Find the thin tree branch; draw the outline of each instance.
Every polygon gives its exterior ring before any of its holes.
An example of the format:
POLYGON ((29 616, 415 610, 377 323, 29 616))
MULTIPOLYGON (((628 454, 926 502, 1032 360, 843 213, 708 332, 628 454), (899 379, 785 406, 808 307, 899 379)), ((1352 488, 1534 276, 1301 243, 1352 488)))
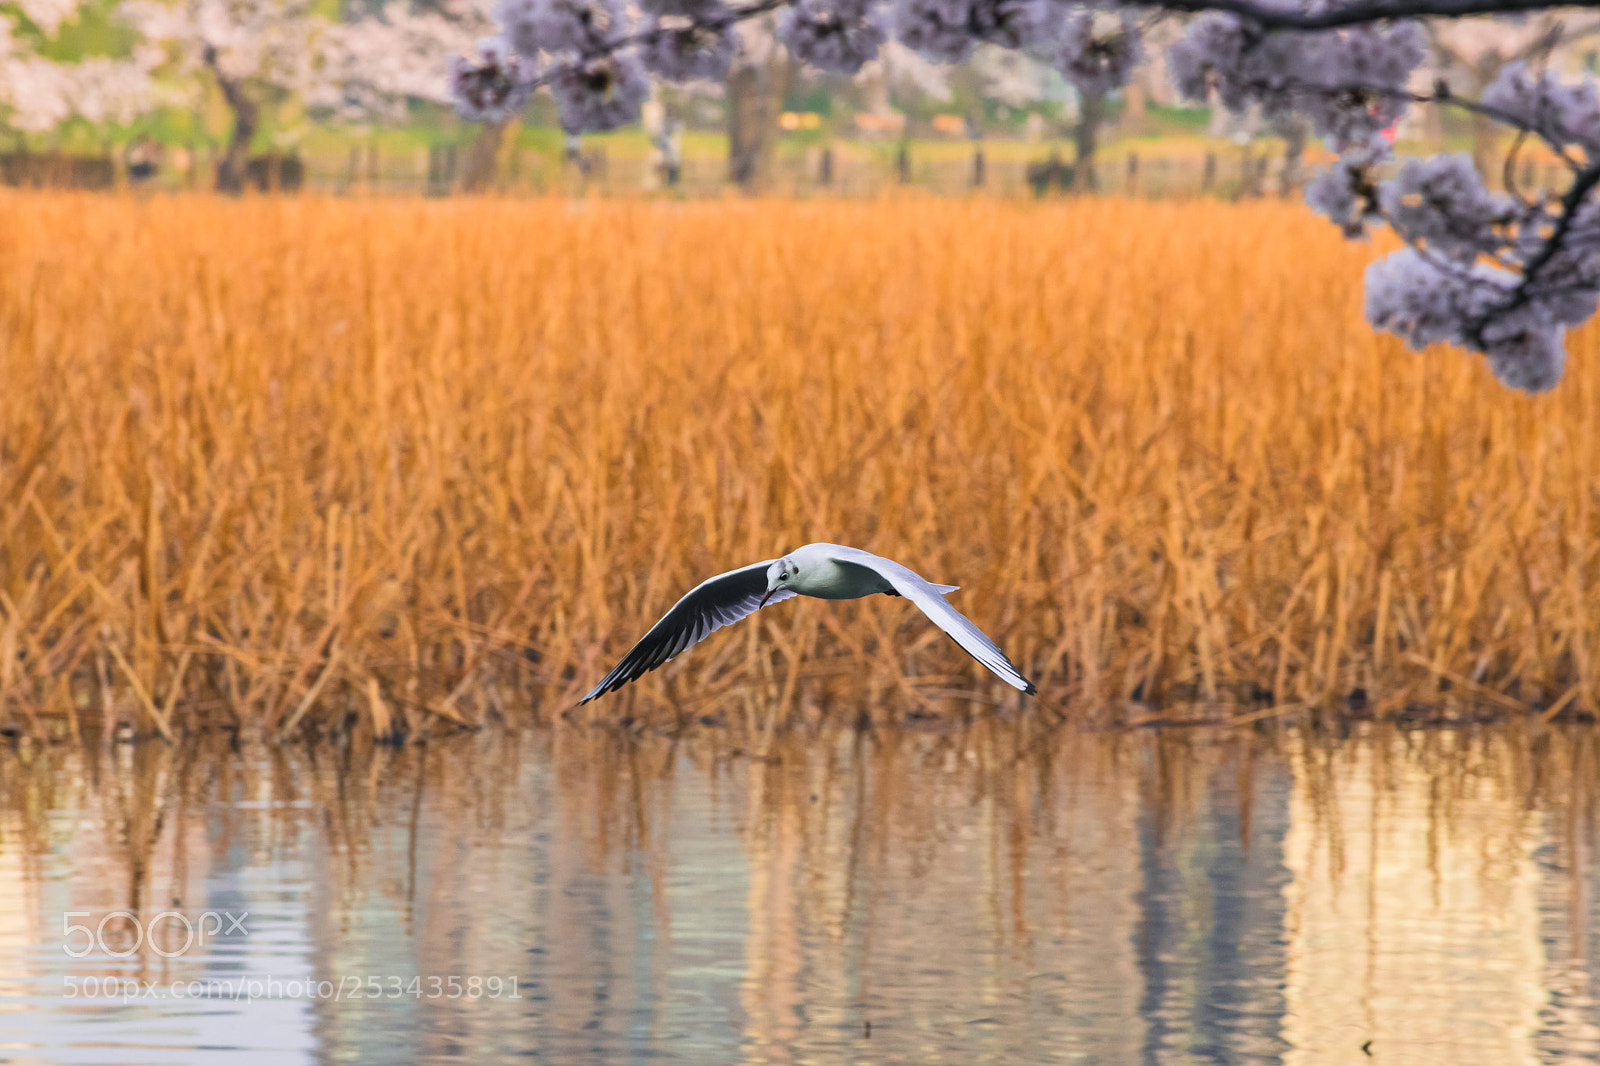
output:
POLYGON ((1521 271, 1522 277, 1508 299, 1502 304, 1487 312, 1466 331, 1467 338, 1477 346, 1484 347, 1482 332, 1493 319, 1510 313, 1529 303, 1538 294, 1533 289, 1540 273, 1546 269, 1563 249, 1579 211, 1585 201, 1600 182, 1600 162, 1580 172, 1562 199, 1560 212, 1549 237, 1521 271))
POLYGON ((1600 0, 1584 0, 1561 2, 1553 0, 1356 0, 1350 3, 1308 11, 1276 6, 1256 0, 1125 0, 1128 6, 1154 8, 1193 14, 1215 11, 1234 14, 1247 19, 1266 29, 1310 31, 1335 29, 1386 21, 1432 17, 1457 18, 1479 15, 1521 14, 1564 9, 1600 9, 1600 0))

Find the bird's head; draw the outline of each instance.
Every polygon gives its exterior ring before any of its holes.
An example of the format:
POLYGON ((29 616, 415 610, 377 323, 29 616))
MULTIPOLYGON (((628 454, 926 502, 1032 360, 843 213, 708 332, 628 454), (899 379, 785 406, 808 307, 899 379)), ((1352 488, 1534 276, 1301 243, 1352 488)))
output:
POLYGON ((758 605, 758 609, 763 606, 774 593, 782 589, 791 588, 799 573, 799 568, 792 558, 786 557, 773 562, 767 572, 767 588, 758 605))

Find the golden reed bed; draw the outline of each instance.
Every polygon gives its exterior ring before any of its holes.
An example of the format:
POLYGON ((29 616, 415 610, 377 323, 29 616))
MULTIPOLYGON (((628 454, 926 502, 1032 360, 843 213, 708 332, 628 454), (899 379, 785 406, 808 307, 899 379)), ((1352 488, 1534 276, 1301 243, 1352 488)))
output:
MULTIPOLYGON (((26 730, 92 732, 126 719, 142 733, 238 724, 270 736, 341 727, 381 734, 564 711, 680 592, 710 573, 822 538, 866 546, 965 587, 956 600, 1040 682, 1038 707, 1105 722, 1197 715, 1238 720, 1311 704, 1385 716, 1417 703, 1582 711, 1597 706, 1599 455, 1595 332, 1577 335, 1567 381, 1537 400, 1501 390, 1478 361, 1450 351, 1413 355, 1360 322, 1360 274, 1374 247, 1347 243, 1300 206, 988 201, 629 203, 152 199, 8 194, 0 201, 0 716, 26 730)), ((670 723, 715 715, 738 725, 953 712, 1014 700, 901 600, 794 602, 762 614, 586 713, 670 723)))

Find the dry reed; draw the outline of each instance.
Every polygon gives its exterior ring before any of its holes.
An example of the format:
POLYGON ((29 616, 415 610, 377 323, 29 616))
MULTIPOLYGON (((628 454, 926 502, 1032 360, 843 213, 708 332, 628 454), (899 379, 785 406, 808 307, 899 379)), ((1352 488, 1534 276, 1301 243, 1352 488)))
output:
MULTIPOLYGON (((679 593, 707 574, 821 538, 868 546, 963 587, 956 601, 1040 681, 1044 706, 1117 721, 1253 702, 1335 706, 1361 688, 1376 715, 1450 693, 1501 708, 1593 709, 1598 702, 1595 333, 1575 335, 1567 381, 1537 400, 1502 391, 1479 362, 1448 351, 1412 355, 1360 322, 1358 287, 1372 247, 1346 243, 1299 206, 989 201, 646 203, 149 199, 7 194, 0 201, 0 702, 22 728, 82 732, 124 721, 159 735, 220 723, 272 735, 347 726, 381 735, 565 709, 679 593)), ((673 722, 706 715, 744 724, 950 711, 1010 697, 901 600, 793 602, 718 637, 593 711, 673 722)))

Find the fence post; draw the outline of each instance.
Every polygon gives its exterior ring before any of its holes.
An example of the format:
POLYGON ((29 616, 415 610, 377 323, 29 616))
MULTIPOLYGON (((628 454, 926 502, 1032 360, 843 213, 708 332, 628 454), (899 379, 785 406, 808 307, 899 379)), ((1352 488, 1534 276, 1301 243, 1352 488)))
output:
POLYGON ((818 181, 821 186, 830 186, 833 180, 834 158, 831 145, 824 148, 821 155, 818 181))
POLYGON ((1211 192, 1215 182, 1217 165, 1217 159, 1214 153, 1208 151, 1204 160, 1200 191, 1202 195, 1211 192))
POLYGON ((1125 193, 1130 196, 1138 194, 1139 186, 1139 158, 1136 152, 1129 152, 1126 166, 1125 193))

